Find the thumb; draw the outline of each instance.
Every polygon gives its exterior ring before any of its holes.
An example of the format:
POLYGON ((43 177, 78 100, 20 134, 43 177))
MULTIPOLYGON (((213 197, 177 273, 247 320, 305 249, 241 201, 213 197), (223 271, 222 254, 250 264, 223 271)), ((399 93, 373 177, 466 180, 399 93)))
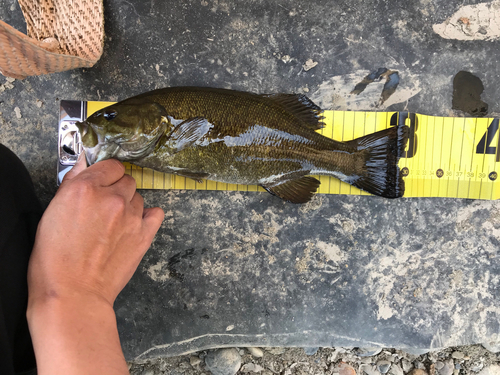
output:
POLYGON ((155 207, 153 208, 145 208, 143 212, 143 228, 145 232, 146 236, 151 243, 155 235, 159 229, 164 219, 165 214, 163 210, 159 207, 155 207))
POLYGON ((76 176, 87 168, 87 163, 85 153, 85 151, 82 151, 79 155, 77 161, 73 167, 69 172, 67 172, 63 179, 63 181, 71 180, 72 179, 76 177, 76 176))

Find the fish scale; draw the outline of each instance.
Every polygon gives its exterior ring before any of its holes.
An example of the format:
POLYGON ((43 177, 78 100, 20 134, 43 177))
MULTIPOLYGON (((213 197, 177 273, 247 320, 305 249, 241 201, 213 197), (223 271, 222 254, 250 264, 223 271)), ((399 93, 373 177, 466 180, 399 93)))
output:
POLYGON ((293 203, 302 203, 309 200, 320 184, 318 180, 306 175, 317 174, 332 176, 372 193, 391 198, 402 196, 405 187, 397 163, 406 146, 408 127, 403 125, 388 129, 347 142, 337 142, 314 131, 322 127, 321 109, 304 96, 286 94, 260 95, 232 90, 190 87, 176 87, 157 90, 128 99, 98 111, 78 125, 83 136, 83 144, 90 164, 111 157, 137 165, 198 180, 205 178, 226 183, 241 184, 259 184, 271 193, 293 203))

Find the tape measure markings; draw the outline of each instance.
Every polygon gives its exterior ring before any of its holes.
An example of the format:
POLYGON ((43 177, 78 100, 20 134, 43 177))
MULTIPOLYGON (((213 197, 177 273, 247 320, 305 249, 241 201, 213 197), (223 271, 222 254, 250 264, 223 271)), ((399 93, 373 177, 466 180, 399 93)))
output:
MULTIPOLYGON (((405 197, 434 196, 441 197, 487 199, 496 199, 500 197, 500 193, 495 190, 497 177, 496 164, 500 159, 499 119, 456 118, 436 117, 404 112, 368 112, 324 111, 325 127, 318 132, 336 140, 347 141, 396 125, 407 124, 410 128, 408 146, 399 164, 406 184, 405 197)), ((179 176, 143 169, 127 163, 127 172, 136 179, 138 188, 167 189, 230 190, 247 191, 265 191, 256 185, 229 184, 205 180, 201 183, 179 176)), ((317 176, 321 183, 318 193, 368 195, 367 193, 333 178, 325 176, 317 176)), ((86 107, 89 114, 112 103, 108 102, 88 102, 86 107)))

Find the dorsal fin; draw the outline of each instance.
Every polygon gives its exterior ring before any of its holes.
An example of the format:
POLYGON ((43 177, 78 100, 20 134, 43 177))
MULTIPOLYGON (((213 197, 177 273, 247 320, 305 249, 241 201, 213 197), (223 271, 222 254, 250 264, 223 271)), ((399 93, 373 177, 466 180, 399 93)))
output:
POLYGON ((264 94, 263 97, 269 98, 286 110, 290 112, 302 121, 305 125, 313 130, 317 130, 323 128, 325 124, 321 121, 325 117, 321 115, 322 109, 313 102, 306 96, 302 94, 264 94))

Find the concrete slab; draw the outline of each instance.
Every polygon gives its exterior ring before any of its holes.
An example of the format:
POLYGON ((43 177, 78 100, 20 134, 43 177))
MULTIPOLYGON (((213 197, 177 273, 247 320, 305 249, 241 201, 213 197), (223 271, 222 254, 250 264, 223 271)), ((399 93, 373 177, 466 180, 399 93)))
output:
MULTIPOLYGON (((177 191, 163 192, 143 191, 147 204, 163 206, 168 215, 153 245, 135 275, 116 302, 119 330, 127 359, 175 355, 204 348, 227 346, 385 346, 420 350, 473 343, 500 341, 500 276, 498 261, 500 214, 498 202, 439 199, 405 199, 390 201, 372 197, 321 196, 304 206, 289 205, 265 193, 177 191)), ((202 85, 262 92, 306 92, 327 108, 406 110, 433 115, 460 116, 464 113, 452 109, 453 77, 461 70, 469 71, 481 79, 485 89, 481 99, 488 104, 490 116, 500 114, 500 99, 498 58, 499 44, 494 30, 487 29, 488 40, 480 40, 478 27, 473 40, 446 39, 435 32, 432 25, 460 23, 461 30, 485 12, 453 18, 463 4, 436 0, 402 2, 365 0, 351 4, 322 1, 248 1, 241 3, 218 0, 132 2, 112 0, 105 2, 107 36, 104 55, 96 67, 3 83, 0 95, 0 141, 19 155, 31 172, 42 201, 47 204, 56 191, 55 178, 58 103, 60 99, 117 100, 156 88, 179 85, 202 85), (358 101, 335 93, 346 93, 346 82, 359 82, 369 73, 381 68, 398 71, 400 83, 392 97, 377 106, 382 88, 374 83, 358 101)), ((23 31, 24 26, 19 6, 12 0, 0 0, 0 18, 23 31)))

